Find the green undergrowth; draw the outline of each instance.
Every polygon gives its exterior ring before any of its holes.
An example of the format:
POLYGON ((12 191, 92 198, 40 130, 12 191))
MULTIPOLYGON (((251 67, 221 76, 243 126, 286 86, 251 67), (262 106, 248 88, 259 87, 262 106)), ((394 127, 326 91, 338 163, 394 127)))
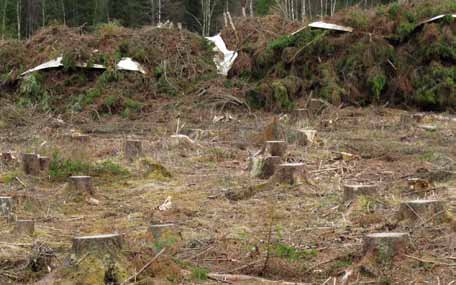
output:
POLYGON ((109 160, 104 161, 100 162, 92 162, 70 159, 63 158, 57 151, 52 156, 49 173, 51 180, 56 181, 65 181, 68 177, 78 175, 86 175, 95 177, 100 178, 108 179, 116 177, 120 178, 123 177, 128 177, 130 174, 128 170, 121 166, 109 160))
POLYGON ((397 3, 386 5, 367 11, 357 8, 352 8, 339 12, 333 22, 352 26, 356 30, 351 33, 305 29, 293 35, 281 36, 272 41, 262 50, 253 51, 254 63, 252 73, 259 82, 245 93, 247 100, 253 108, 262 108, 273 111, 287 111, 293 108, 295 101, 301 97, 311 95, 322 98, 334 104, 346 103, 358 105, 379 104, 403 105, 415 106, 424 110, 454 110, 456 106, 456 85, 454 65, 456 61, 456 21, 451 15, 432 23, 418 25, 423 20, 444 13, 455 13, 456 5, 454 1, 434 1, 430 0, 412 5, 401 5, 397 3), (283 82, 291 77, 299 84, 300 88, 291 88, 283 82))

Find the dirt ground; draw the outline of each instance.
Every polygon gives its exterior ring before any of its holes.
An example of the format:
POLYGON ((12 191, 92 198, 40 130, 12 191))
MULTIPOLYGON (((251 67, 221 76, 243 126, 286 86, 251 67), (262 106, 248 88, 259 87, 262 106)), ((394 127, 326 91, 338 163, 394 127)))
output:
POLYGON ((99 123, 76 123, 28 111, 19 125, 12 126, 2 122, 0 145, 2 151, 14 151, 17 160, 1 162, 0 196, 14 196, 16 218, 35 220, 35 232, 31 237, 15 234, 15 223, 2 217, 0 235, 0 284, 119 284, 139 270, 153 258, 158 258, 129 284, 296 284, 268 282, 264 279, 314 284, 454 284, 456 274, 456 248, 455 225, 452 215, 456 214, 456 201, 454 172, 456 117, 431 114, 418 115, 414 113, 379 107, 364 108, 331 108, 318 115, 304 111, 278 116, 284 134, 291 128, 317 129, 317 138, 307 146, 289 145, 286 161, 306 163, 307 182, 290 187, 251 178, 248 171, 249 157, 260 149, 262 133, 275 115, 244 110, 222 112, 206 108, 195 107, 188 99, 156 101, 156 111, 146 115, 139 121, 130 121, 116 117, 105 118, 99 123), (68 179, 55 181, 46 176, 34 177, 25 175, 20 164, 20 153, 31 151, 50 156, 57 151, 65 158, 95 163, 107 160, 130 171, 128 175, 94 177, 95 195, 76 198, 67 186, 68 179), (72 237, 120 232, 124 240, 121 253, 127 273, 119 280, 101 283, 90 283, 83 277, 92 274, 90 264, 86 272, 83 258, 72 264, 72 237), (368 263, 362 253, 363 236, 376 232, 404 232, 409 234, 410 247, 388 266, 380 267, 368 263), (397 220, 399 202, 418 198, 437 198, 446 201, 445 220, 423 219, 414 223, 397 220), (380 186, 376 197, 361 197, 351 202, 343 202, 343 183, 374 183, 380 186), (128 137, 142 140, 145 158, 130 162, 123 158, 123 144, 128 137), (149 225, 175 223, 169 235, 161 241, 150 237, 149 225), (77 131, 90 135, 89 143, 73 142, 64 135, 77 131), (218 277, 210 273, 255 276, 263 278, 240 281, 218 277), (409 178, 421 178, 426 184, 420 189, 409 186, 409 178), (171 202, 169 209, 158 209, 168 197, 171 202), (177 132, 191 139, 171 137, 177 132))

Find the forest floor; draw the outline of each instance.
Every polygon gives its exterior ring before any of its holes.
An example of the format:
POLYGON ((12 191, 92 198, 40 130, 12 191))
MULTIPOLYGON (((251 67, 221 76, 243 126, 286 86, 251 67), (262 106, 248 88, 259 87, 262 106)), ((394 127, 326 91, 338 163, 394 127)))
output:
POLYGON ((428 114, 411 117, 414 113, 381 107, 359 108, 329 108, 319 115, 296 112, 279 118, 285 133, 290 128, 309 128, 317 131, 317 138, 308 146, 288 145, 287 161, 305 162, 308 182, 292 186, 272 185, 263 188, 265 181, 251 178, 248 171, 249 157, 260 149, 263 132, 274 117, 271 113, 239 111, 220 112, 196 107, 184 99, 156 101, 155 111, 145 115, 139 122, 113 116, 97 123, 75 124, 38 113, 21 114, 21 126, 10 127, 2 121, 0 149, 15 152, 16 161, 1 162, 0 196, 9 196, 15 199, 15 214, 18 219, 34 219, 36 232, 30 237, 14 234, 14 223, 4 218, 0 221, 0 284, 120 284, 155 257, 155 261, 129 284, 284 284, 251 279, 242 282, 232 277, 257 276, 265 279, 314 284, 411 284, 454 284, 456 274, 456 240, 454 219, 456 202, 454 169, 456 134, 456 117, 428 114), (20 164, 20 153, 33 152, 50 156, 57 153, 69 163, 50 166, 60 170, 77 161, 95 165, 109 160, 108 171, 94 176, 95 194, 91 197, 76 197, 68 190, 67 181, 54 173, 50 176, 33 177, 25 175, 20 164), (71 248, 73 236, 120 233, 125 243, 120 254, 127 271, 117 280, 106 280, 108 269, 100 269, 82 258, 74 262, 71 248), (376 232, 405 232, 409 234, 410 248, 387 267, 373 267, 365 263, 362 253, 364 235, 376 232), (445 200, 449 218, 441 222, 425 219, 415 223, 396 220, 399 202, 419 198, 435 198, 445 200), (374 183, 380 186, 376 197, 361 197, 351 202, 343 202, 343 183, 374 183), (144 158, 131 162, 123 158, 123 145, 127 137, 143 141, 144 158), (168 233, 158 239, 150 236, 149 225, 175 223, 168 233), (77 132, 87 134, 91 137, 88 143, 75 142, 68 139, 68 134, 77 132), (409 178, 419 178, 426 182, 422 188, 411 187, 409 178), (169 197, 171 202, 170 207, 159 208, 169 197), (231 274, 227 280, 211 273, 231 274), (176 131, 191 138, 175 138, 176 131))

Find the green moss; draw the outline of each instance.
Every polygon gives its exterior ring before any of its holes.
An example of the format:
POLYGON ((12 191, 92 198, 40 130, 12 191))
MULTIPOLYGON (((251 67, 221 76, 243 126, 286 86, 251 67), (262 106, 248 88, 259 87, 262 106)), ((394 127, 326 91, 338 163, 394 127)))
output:
POLYGON ((146 158, 139 160, 139 166, 140 168, 143 172, 143 177, 148 178, 150 178, 158 180, 165 180, 171 178, 172 176, 171 172, 169 172, 167 168, 160 164, 154 161, 147 158, 146 158))
POLYGON ((287 110, 291 110, 293 107, 293 102, 290 100, 287 88, 286 87, 283 83, 283 82, 279 80, 272 82, 273 94, 273 99, 275 103, 280 109, 287 110))

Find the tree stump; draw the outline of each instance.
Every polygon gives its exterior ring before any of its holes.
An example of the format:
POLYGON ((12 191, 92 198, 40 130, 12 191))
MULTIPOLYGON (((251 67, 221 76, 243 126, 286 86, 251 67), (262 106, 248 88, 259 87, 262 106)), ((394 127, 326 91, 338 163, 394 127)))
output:
POLYGON ((39 158, 40 168, 41 172, 47 173, 49 172, 50 164, 50 158, 45 156, 39 156, 39 158))
POLYGON ((125 158, 128 160, 133 160, 141 156, 142 154, 142 142, 138 140, 127 140, 125 143, 125 148, 124 150, 125 154, 125 158))
POLYGON ((262 179, 267 179, 271 177, 275 172, 277 168, 277 167, 281 162, 281 157, 277 156, 273 156, 267 157, 260 156, 252 158, 252 164, 250 173, 252 177, 254 177, 262 179))
POLYGON ((266 148, 266 153, 270 154, 272 156, 282 157, 286 154, 287 148, 287 143, 284 141, 267 141, 265 142, 266 148))
POLYGON ((86 193, 90 195, 94 195, 94 189, 92 185, 92 178, 89 176, 71 176, 70 179, 70 185, 71 189, 76 191, 80 193, 86 193))
POLYGON ((16 220, 15 231, 16 234, 21 235, 29 235, 29 236, 33 235, 35 228, 35 224, 33 220, 16 220))
POLYGON ((398 216, 398 220, 406 220, 415 221, 419 220, 421 222, 433 221, 442 222, 446 217, 445 202, 438 200, 415 200, 411 201, 405 201, 400 204, 398 216))
POLYGON ((0 215, 9 217, 12 214, 14 202, 12 197, 0 197, 0 215))
POLYGON ((176 224, 170 223, 166 224, 155 224, 151 225, 150 224, 149 231, 152 235, 155 241, 157 241, 159 240, 167 233, 171 232, 176 230, 176 224))
POLYGON ((365 184, 346 184, 342 186, 344 191, 343 195, 343 199, 346 203, 346 201, 350 201, 354 199, 359 196, 373 196, 377 195, 378 187, 377 185, 371 184, 373 185, 365 184))
POLYGON ((431 188, 431 186, 432 186, 430 182, 424 179, 418 178, 409 178, 407 181, 409 189, 416 192, 420 192, 431 188))
POLYGON ((316 135, 316 131, 314 130, 298 129, 291 129, 287 131, 287 139, 288 143, 293 144, 295 144, 301 146, 306 146, 312 144, 315 139, 316 135))
POLYGON ((277 169, 273 177, 273 181, 277 183, 293 185, 301 183, 306 181, 306 172, 304 163, 286 163, 284 164, 280 164, 277 169))
POLYGON ((39 156, 36 154, 28 153, 22 155, 23 169, 26 175, 38 176, 40 174, 41 170, 39 156))
POLYGON ((382 265, 391 265, 393 261, 394 257, 404 254, 407 250, 409 242, 409 235, 406 233, 397 233, 389 232, 387 233, 375 233, 366 235, 364 239, 363 252, 364 256, 369 258, 373 257, 375 262, 382 265))
POLYGON ((74 133, 69 136, 71 141, 77 143, 79 143, 86 144, 90 142, 90 136, 88 135, 78 133, 74 133))
POLYGON ((5 163, 11 162, 14 158, 13 154, 10 152, 3 152, 1 155, 1 157, 2 161, 7 162, 5 163))
POLYGON ((414 124, 414 120, 412 116, 409 114, 401 114, 400 117, 400 126, 404 128, 407 128, 413 125, 414 124))
POLYGON ((79 256, 86 253, 117 253, 122 247, 122 239, 121 235, 117 234, 104 234, 106 235, 85 236, 77 237, 73 238, 72 248, 75 254, 79 256))

